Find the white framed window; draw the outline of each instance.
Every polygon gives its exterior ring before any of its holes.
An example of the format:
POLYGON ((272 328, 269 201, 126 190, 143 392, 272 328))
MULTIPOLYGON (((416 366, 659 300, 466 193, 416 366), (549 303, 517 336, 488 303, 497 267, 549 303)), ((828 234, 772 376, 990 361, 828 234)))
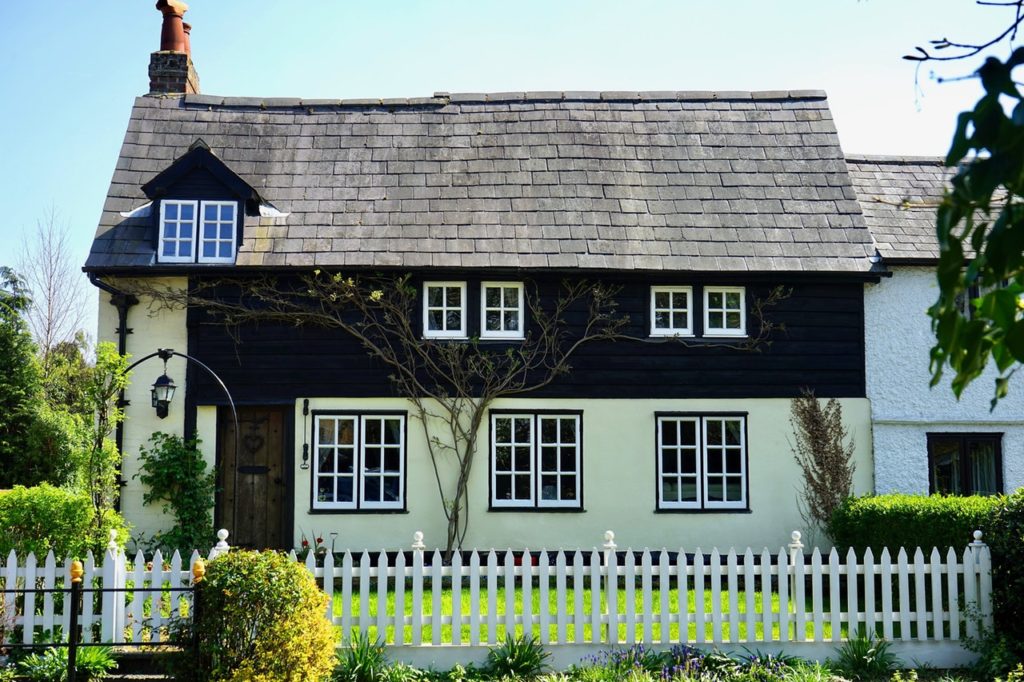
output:
POLYGON ((746 320, 745 287, 704 287, 704 336, 746 336, 746 320))
POLYGON ((364 510, 404 510, 405 478, 405 414, 315 414, 312 477, 312 509, 364 510))
POLYGON ((491 507, 496 508, 582 508, 581 413, 491 413, 491 507))
POLYGON ((686 286, 655 286, 651 288, 650 311, 650 336, 689 336, 693 335, 692 320, 692 287, 686 286))
POLYGON ((199 201, 179 201, 165 200, 160 202, 160 239, 158 253, 158 262, 173 263, 195 262, 195 246, 197 215, 199 210, 199 201))
POLYGON ((160 204, 160 213, 158 262, 171 263, 234 263, 236 250, 237 201, 162 200, 160 204))
POLYGON ((233 263, 235 259, 236 231, 236 219, 237 203, 228 201, 202 201, 200 209, 201 223, 198 258, 199 263, 233 263))
POLYGON ((523 339, 525 323, 524 308, 524 284, 519 282, 482 282, 481 287, 481 318, 480 337, 486 339, 496 338, 507 339, 523 339))
POLYGON ((746 417, 737 415, 662 415, 657 417, 657 492, 659 509, 747 509, 746 417))
POLYGON ((466 338, 466 282, 425 282, 423 290, 423 334, 425 338, 466 338))

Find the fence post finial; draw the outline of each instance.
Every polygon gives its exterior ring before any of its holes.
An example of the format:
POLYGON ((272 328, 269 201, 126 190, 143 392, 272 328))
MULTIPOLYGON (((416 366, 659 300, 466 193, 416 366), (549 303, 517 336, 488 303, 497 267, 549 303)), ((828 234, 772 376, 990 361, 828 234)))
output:
POLYGON ((113 554, 118 554, 119 546, 117 541, 118 533, 116 530, 112 529, 109 532, 109 538, 107 546, 107 551, 113 554))
POLYGON ((69 571, 71 580, 74 583, 81 583, 84 575, 84 568, 82 562, 78 560, 73 560, 69 571))
POLYGON ((217 536, 218 540, 208 555, 210 560, 214 559, 220 555, 229 552, 231 548, 227 542, 229 535, 229 531, 223 528, 217 531, 217 536))
POLYGON ((980 547, 985 545, 982 539, 983 535, 982 530, 974 530, 972 536, 973 534, 973 541, 970 543, 972 547, 980 547))
POLYGON ((201 558, 197 558, 192 568, 193 584, 201 582, 205 578, 206 569, 204 560, 201 558))
POLYGON ((604 534, 604 538, 605 542, 603 546, 605 550, 614 551, 617 547, 616 543, 614 542, 615 538, 615 534, 612 530, 607 530, 604 534))
POLYGON ((427 548, 423 541, 425 535, 420 531, 416 531, 413 535, 413 542, 411 547, 415 551, 423 551, 427 548))

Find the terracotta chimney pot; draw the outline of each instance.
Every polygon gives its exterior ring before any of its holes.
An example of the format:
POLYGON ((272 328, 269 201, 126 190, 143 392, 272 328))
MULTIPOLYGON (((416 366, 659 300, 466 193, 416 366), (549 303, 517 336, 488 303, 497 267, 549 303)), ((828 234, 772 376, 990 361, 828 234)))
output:
POLYGON ((185 51, 188 56, 191 57, 191 53, 190 34, 192 27, 190 23, 184 22, 182 23, 183 28, 185 44, 185 51))
POLYGON ((156 7, 163 15, 160 51, 188 53, 188 39, 183 24, 183 17, 188 8, 187 4, 178 0, 158 0, 156 7))

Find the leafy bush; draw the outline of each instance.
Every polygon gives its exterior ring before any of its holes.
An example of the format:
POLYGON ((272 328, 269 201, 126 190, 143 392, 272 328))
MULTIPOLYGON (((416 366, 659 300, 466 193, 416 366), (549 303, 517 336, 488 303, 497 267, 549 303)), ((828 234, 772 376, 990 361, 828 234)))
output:
POLYGON ((989 545, 992 558, 992 573, 994 630, 1017 660, 1024 660, 1024 600, 1020 599, 1024 591, 1024 488, 1011 495, 1000 498, 983 539, 989 545))
POLYGON ((199 649, 198 656, 181 661, 182 670, 195 680, 320 680, 328 677, 335 663, 336 632, 325 617, 328 600, 304 567, 275 552, 234 551, 210 561, 205 579, 198 584, 196 594, 199 603, 194 624, 199 649))
POLYGON ((538 675, 546 668, 546 662, 550 655, 543 647, 536 637, 528 637, 524 635, 516 636, 507 635, 502 644, 489 650, 487 658, 487 670, 497 678, 529 679, 538 675))
MULTIPOLYGON (((19 661, 17 665, 17 672, 32 682, 62 682, 67 679, 68 655, 68 647, 53 647, 39 653, 30 654, 19 661)), ((104 679, 107 673, 116 667, 116 662, 109 647, 82 647, 77 650, 76 663, 77 679, 86 682, 104 679)))
POLYGON ((926 548, 937 547, 942 551, 951 546, 960 551, 971 541, 974 529, 987 530, 992 513, 1000 503, 1000 498, 979 496, 961 497, 932 495, 886 494, 847 499, 833 514, 829 523, 829 534, 841 552, 852 546, 859 555, 870 546, 876 555, 885 547, 894 553, 901 547, 911 548, 918 547, 926 548))
POLYGON ((887 641, 870 637, 860 637, 846 641, 838 650, 836 662, 836 666, 847 678, 858 681, 886 680, 900 664, 897 658, 890 650, 891 643, 887 641))
POLYGON ((145 504, 164 503, 163 511, 174 515, 175 524, 171 529, 154 537, 153 544, 159 548, 171 551, 176 549, 186 554, 195 548, 209 546, 214 540, 214 531, 211 513, 215 502, 215 473, 209 469, 199 449, 200 440, 194 438, 186 441, 182 437, 158 432, 150 437, 151 448, 142 447, 140 455, 141 471, 137 476, 147 488, 143 498, 145 504))
POLYGON ((118 541, 122 546, 128 535, 128 529, 122 517, 114 511, 105 511, 100 523, 96 524, 96 512, 89 495, 56 488, 47 484, 29 488, 18 486, 0 495, 0 526, 4 531, 0 536, 0 555, 5 555, 13 549, 20 554, 33 552, 40 557, 52 550, 57 557, 83 557, 90 548, 96 553, 104 551, 108 543, 110 530, 116 531, 118 541))

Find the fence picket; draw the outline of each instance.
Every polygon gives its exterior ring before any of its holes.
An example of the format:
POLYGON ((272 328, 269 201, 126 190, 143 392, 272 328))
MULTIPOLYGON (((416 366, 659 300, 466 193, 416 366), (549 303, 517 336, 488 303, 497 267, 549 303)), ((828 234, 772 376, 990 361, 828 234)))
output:
POLYGON ((643 629, 642 641, 646 644, 653 644, 653 622, 654 618, 653 607, 653 571, 651 553, 645 549, 641 556, 641 571, 642 575, 641 584, 642 593, 641 614, 643 629))
POLYGON ((586 614, 584 610, 585 573, 583 553, 577 549, 573 556, 573 621, 574 627, 572 640, 576 643, 583 643, 585 639, 585 632, 586 614))
POLYGON ((727 557, 727 563, 728 609, 729 643, 735 643, 739 641, 738 579, 737 556, 734 549, 731 547, 727 557))
MULTIPOLYGON (((54 632, 54 615, 53 592, 48 591, 43 593, 42 630, 47 631, 54 632)), ((44 564, 43 575, 43 587, 47 590, 53 590, 56 586, 56 560, 51 549, 47 554, 44 564)))
POLYGON ((807 624, 806 601, 805 579, 806 569, 804 558, 802 554, 800 554, 793 568, 794 582, 794 588, 792 597, 794 606, 795 638, 798 642, 806 641, 806 628, 807 624))
POLYGON ((684 550, 680 548, 677 557, 677 589, 678 593, 677 606, 677 615, 679 626, 678 642, 685 643, 690 641, 689 628, 690 619, 689 600, 689 574, 687 558, 684 550))
POLYGON ((907 554, 905 548, 901 547, 897 557, 898 587, 899 611, 900 635, 899 639, 903 641, 910 641, 910 615, 909 568, 907 554))
POLYGON ((455 551, 452 556, 451 571, 451 583, 452 587, 451 592, 452 596, 451 601, 452 643, 459 646, 462 642, 462 620, 461 605, 462 583, 463 572, 462 567, 462 559, 460 551, 455 551))
POLYGON ((549 644, 551 640, 550 633, 549 581, 550 575, 550 564, 547 552, 542 550, 539 556, 538 563, 539 616, 540 640, 542 644, 549 644))
POLYGON ((949 639, 957 642, 960 638, 960 624, 958 578, 958 572, 957 568, 958 564, 956 552, 952 546, 947 550, 946 561, 947 585, 947 610, 949 614, 949 639))
POLYGON ((833 548, 829 555, 828 569, 829 575, 829 609, 831 634, 830 641, 837 642, 841 640, 841 614, 840 575, 840 567, 839 558, 837 550, 833 548))
MULTIPOLYGON (((153 554, 152 567, 150 571, 150 620, 152 625, 151 636, 151 641, 158 642, 165 640, 163 630, 164 621, 162 613, 164 570, 163 565, 163 554, 158 550, 153 554)), ((109 622, 108 615, 104 613, 103 623, 109 622)), ((108 585, 104 579, 104 588, 108 585)))
POLYGON ((932 638, 940 641, 943 637, 943 620, 942 591, 942 561, 937 547, 933 547, 929 558, 929 562, 931 567, 931 596, 930 600, 932 615, 932 638))
POLYGON ((991 553, 987 545, 979 549, 977 569, 979 574, 979 592, 980 610, 982 626, 990 632, 993 624, 992 595, 991 553))
POLYGON ((672 641, 671 634, 670 596, 671 592, 671 579, 669 559, 667 549, 663 547, 660 551, 657 571, 658 579, 660 627, 658 642, 665 644, 672 641))
POLYGON ((817 547, 812 554, 812 567, 811 571, 812 587, 813 631, 813 640, 817 642, 823 641, 823 621, 824 617, 823 596, 823 581, 822 560, 820 550, 817 547))
POLYGON ((133 563, 132 577, 133 583, 133 590, 131 606, 131 629, 132 641, 136 642, 143 641, 144 614, 143 609, 143 591, 145 584, 145 577, 146 561, 141 549, 136 553, 133 563))
POLYGON ((533 637, 532 596, 532 584, 533 580, 532 571, 532 562, 531 555, 528 549, 525 549, 521 558, 521 582, 522 604, 522 613, 521 615, 523 636, 528 639, 533 637))
POLYGON ((439 550, 435 550, 431 559, 431 578, 432 600, 431 622, 432 628, 432 644, 436 646, 441 644, 442 638, 443 619, 442 604, 443 570, 443 561, 439 550))
POLYGON ((865 610, 864 619, 866 636, 870 638, 877 638, 877 630, 875 588, 876 568, 873 551, 868 547, 865 552, 863 561, 864 569, 864 606, 865 610))
POLYGON ((628 644, 634 644, 636 640, 635 633, 636 620, 635 597, 635 584, 636 566, 635 557, 631 549, 627 549, 625 557, 624 569, 625 573, 624 580, 625 591, 624 595, 625 619, 625 642, 628 644))
POLYGON ((760 583, 762 634, 760 638, 751 638, 747 641, 769 642, 773 640, 772 595, 772 559, 768 549, 764 548, 760 556, 760 583))
MULTIPOLYGON (((382 549, 378 555, 377 572, 377 602, 376 615, 377 639, 383 642, 387 642, 387 628, 389 620, 388 613, 388 574, 389 564, 386 552, 382 549)), ((458 592, 453 592, 453 594, 458 594, 458 592)))
POLYGON ((404 551, 398 551, 395 564, 395 587, 394 610, 394 641, 396 646, 401 646, 405 644, 405 628, 406 624, 405 605, 405 591, 408 572, 404 551))
POLYGON ((591 607, 592 628, 590 642, 595 643, 601 643, 603 638, 602 631, 602 609, 601 605, 602 585, 602 570, 600 554, 596 550, 591 553, 590 565, 591 573, 590 577, 591 607))
POLYGON ((716 644, 723 643, 722 624, 721 591, 722 567, 720 554, 717 548, 714 548, 710 556, 709 563, 709 569, 710 573, 709 578, 711 585, 711 613, 712 619, 713 637, 712 641, 716 644))
MULTIPOLYGON (((342 635, 345 641, 351 641, 353 624, 352 619, 352 591, 353 585, 354 561, 350 551, 346 551, 342 559, 342 635)), ((418 604, 421 602, 417 601, 414 603, 418 604)))
POLYGON ((487 643, 493 646, 497 640, 497 624, 498 620, 497 605, 498 571, 497 554, 492 549, 488 554, 487 565, 487 581, 488 599, 487 622, 487 643))
POLYGON ((3 613, 6 617, 11 619, 13 625, 16 619, 14 618, 17 593, 14 591, 18 589, 18 559, 16 554, 13 549, 8 553, 4 577, 4 582, 3 613))
POLYGON ((926 583, 923 551, 918 547, 915 552, 914 557, 914 578, 915 594, 914 603, 916 618, 915 629, 916 627, 916 638, 920 641, 927 640, 926 583))
POLYGON ((556 616, 557 624, 555 643, 562 644, 568 643, 567 634, 568 615, 567 610, 567 573, 566 556, 564 551, 558 551, 556 555, 556 602, 557 612, 556 616))
POLYGON ((333 551, 329 551, 324 555, 322 583, 323 589, 328 598, 325 613, 327 619, 333 624, 337 624, 334 614, 335 572, 334 555, 333 551))
POLYGON ((699 547, 695 551, 693 570, 694 581, 693 586, 695 609, 694 617, 696 624, 696 636, 695 641, 700 644, 706 643, 706 619, 705 568, 703 550, 699 547))
POLYGON ((610 644, 615 644, 619 642, 618 629, 618 578, 617 555, 614 549, 605 552, 606 559, 605 576, 606 609, 607 615, 606 642, 610 644))
POLYGON ((359 600, 359 612, 357 624, 358 631, 365 636, 369 634, 370 624, 370 601, 371 573, 371 562, 369 552, 363 551, 360 557, 358 570, 359 600))
MULTIPOLYGON (((70 630, 70 617, 72 602, 71 598, 64 598, 61 611, 60 624, 63 635, 62 640, 68 641, 70 630)), ((64 559, 59 569, 59 583, 64 590, 70 590, 71 584, 70 571, 73 560, 69 557, 64 559)))
POLYGON ((481 612, 480 595, 480 553, 474 550, 471 555, 470 562, 469 585, 470 583, 470 644, 473 646, 480 646, 480 616, 481 612))
MULTIPOLYGON (((847 592, 847 605, 846 610, 848 627, 847 632, 850 639, 855 639, 859 628, 858 573, 857 562, 855 553, 852 547, 848 549, 846 560, 847 592)), ((872 608, 867 605, 865 603, 865 609, 872 608)))
POLYGON ((743 555, 743 566, 745 601, 745 634, 741 641, 750 642, 756 641, 756 610, 755 597, 756 591, 755 564, 754 555, 749 547, 743 555))
POLYGON ((512 551, 508 550, 505 555, 504 562, 504 568, 503 585, 505 592, 505 609, 504 616, 505 630, 504 637, 507 639, 515 636, 515 573, 514 556, 512 551))
POLYGON ((892 600, 893 602, 892 575, 892 561, 888 548, 883 548, 880 558, 881 564, 882 613, 883 638, 892 642, 894 629, 893 623, 892 600))
POLYGON ((778 615, 779 629, 778 641, 786 642, 791 641, 789 629, 790 619, 790 599, 789 595, 790 577, 790 561, 785 548, 780 548, 777 558, 777 563, 779 599, 778 615))
MULTIPOLYGON (((176 619, 184 617, 185 613, 181 610, 183 593, 181 588, 183 583, 182 564, 182 557, 176 549, 171 559, 170 588, 169 596, 170 602, 170 622, 174 622, 176 619)), ((126 598, 128 592, 124 592, 122 598, 126 598)), ((122 561, 125 556, 122 553, 122 561)))
POLYGON ((963 573, 963 586, 965 610, 965 633, 968 638, 976 638, 978 634, 977 616, 978 612, 977 595, 977 579, 972 549, 968 546, 964 551, 962 559, 963 573))

